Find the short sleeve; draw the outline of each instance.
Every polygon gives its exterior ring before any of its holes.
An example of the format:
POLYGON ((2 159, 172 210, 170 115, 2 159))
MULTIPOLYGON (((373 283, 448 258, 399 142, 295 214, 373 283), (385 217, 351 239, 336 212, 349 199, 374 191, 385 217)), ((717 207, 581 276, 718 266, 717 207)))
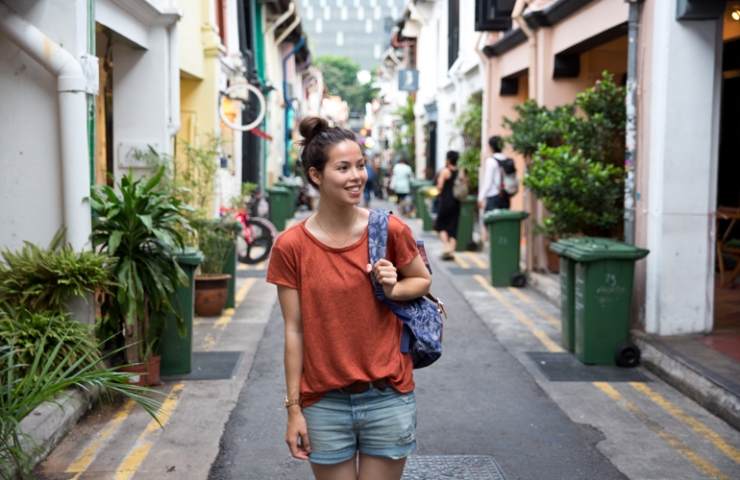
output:
POLYGON ((402 268, 409 264, 419 254, 417 247, 416 242, 410 229, 405 223, 394 215, 390 215, 388 227, 388 245, 387 257, 394 265, 398 269, 402 268))
POLYGON ((267 277, 266 281, 273 284, 280 285, 295 289, 298 289, 297 261, 296 249, 297 251, 297 243, 292 231, 288 231, 283 234, 278 236, 271 250, 270 258, 267 273, 267 277))

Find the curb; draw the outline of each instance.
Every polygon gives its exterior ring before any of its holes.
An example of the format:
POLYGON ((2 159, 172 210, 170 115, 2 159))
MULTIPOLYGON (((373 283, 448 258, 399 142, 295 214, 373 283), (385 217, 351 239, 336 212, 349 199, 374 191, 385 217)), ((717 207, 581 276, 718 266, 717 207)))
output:
POLYGON ((54 400, 42 403, 20 422, 20 427, 23 432, 30 437, 24 444, 24 451, 34 451, 30 463, 34 467, 44 460, 49 454, 62 440, 89 408, 94 397, 93 393, 75 388, 71 388, 63 394, 57 395, 54 400))
POLYGON ((732 380, 706 368, 650 335, 639 331, 632 331, 632 335, 635 342, 641 350, 641 363, 659 377, 735 428, 740 430, 740 386, 732 380))
POLYGON ((552 273, 551 275, 535 272, 527 272, 528 280, 528 284, 534 289, 544 296, 548 300, 559 308, 561 307, 561 289, 559 279, 556 274, 554 279, 552 273))

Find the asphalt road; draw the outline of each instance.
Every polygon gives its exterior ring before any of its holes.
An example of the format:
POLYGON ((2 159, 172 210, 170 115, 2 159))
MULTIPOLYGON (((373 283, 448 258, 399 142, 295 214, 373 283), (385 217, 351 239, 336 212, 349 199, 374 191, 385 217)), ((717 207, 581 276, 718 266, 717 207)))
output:
MULTIPOLYGON (((508 479, 626 479, 595 446, 605 437, 592 427, 572 422, 538 385, 527 371, 496 339, 459 292, 454 277, 438 266, 435 270, 433 292, 443 297, 450 318, 445 324, 444 351, 442 359, 429 368, 415 372, 418 408, 417 455, 485 455, 494 457, 508 479)), ((308 463, 292 459, 284 442, 286 415, 282 402, 285 389, 282 361, 283 349, 282 317, 277 306, 272 312, 248 378, 228 421, 220 443, 220 450, 208 476, 210 480, 247 479, 313 479, 308 463)))

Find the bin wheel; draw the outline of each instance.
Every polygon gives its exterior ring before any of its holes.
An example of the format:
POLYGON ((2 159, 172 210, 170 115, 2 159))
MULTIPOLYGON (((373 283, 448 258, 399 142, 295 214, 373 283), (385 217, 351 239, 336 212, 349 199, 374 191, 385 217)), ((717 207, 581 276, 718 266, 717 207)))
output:
POLYGON ((510 281, 511 285, 518 288, 523 288, 526 284, 526 278, 524 274, 520 272, 515 272, 517 273, 512 274, 510 281))
POLYGON ((615 363, 620 367, 631 368, 635 367, 639 364, 641 353, 639 348, 633 343, 629 341, 626 341, 617 346, 615 353, 615 363))

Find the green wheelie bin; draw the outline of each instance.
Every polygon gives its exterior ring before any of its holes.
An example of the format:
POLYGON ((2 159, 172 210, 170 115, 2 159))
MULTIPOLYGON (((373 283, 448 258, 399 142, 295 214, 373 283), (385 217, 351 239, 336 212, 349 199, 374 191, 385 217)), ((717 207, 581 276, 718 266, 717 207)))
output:
POLYGON ((473 196, 468 196, 465 200, 460 202, 460 210, 459 221, 457 231, 457 241, 455 251, 462 252, 466 250, 468 244, 473 240, 473 233, 475 213, 477 201, 477 197, 473 196))
POLYGON ((281 181, 277 181, 274 186, 277 187, 282 187, 288 190, 290 197, 288 204, 288 215, 287 219, 291 218, 295 215, 296 209, 298 190, 298 186, 292 183, 281 181))
POLYGON ((550 245, 550 249, 559 255, 560 306, 561 310, 561 341, 564 348, 570 352, 575 352, 575 262, 565 255, 566 250, 581 239, 562 239, 550 245))
POLYGON ((237 267, 236 254, 236 242, 234 242, 231 248, 222 272, 224 274, 231 275, 228 285, 227 296, 225 304, 225 308, 235 308, 236 274, 237 267))
POLYGON ((194 276, 196 268, 203 262, 203 254, 193 248, 189 248, 177 255, 178 263, 188 276, 188 286, 180 285, 174 295, 181 311, 186 332, 185 336, 181 337, 176 316, 170 313, 166 314, 163 325, 160 352, 161 357, 160 374, 164 376, 173 375, 180 375, 190 373, 192 358, 192 334, 194 311, 194 276))
POLYGON ((598 365, 617 365, 625 367, 632 367, 638 365, 640 354, 639 349, 629 341, 630 313, 635 261, 646 257, 649 251, 616 240, 604 238, 583 237, 574 242, 564 251, 564 255, 574 261, 575 285, 574 293, 575 327, 575 354, 583 363, 598 365))
POLYGON ((417 214, 417 218, 423 218, 422 213, 424 206, 424 201, 422 191, 424 188, 432 186, 432 184, 430 181, 423 179, 413 179, 410 183, 410 194, 416 208, 417 214))
POLYGON ((489 233, 491 285, 498 287, 508 286, 523 287, 526 282, 526 277, 519 270, 520 251, 521 221, 530 215, 526 212, 499 209, 488 211, 484 216, 484 223, 488 226, 489 233))
POLYGON ((285 231, 287 219, 292 218, 292 211, 290 206, 291 196, 289 189, 280 186, 276 186, 266 190, 269 196, 270 220, 280 232, 285 231))
POLYGON ((420 215, 423 222, 423 230, 426 232, 430 232, 434 230, 434 223, 431 212, 433 202, 438 193, 437 188, 430 185, 426 186, 421 186, 417 192, 421 198, 420 207, 417 211, 417 216, 420 215))

